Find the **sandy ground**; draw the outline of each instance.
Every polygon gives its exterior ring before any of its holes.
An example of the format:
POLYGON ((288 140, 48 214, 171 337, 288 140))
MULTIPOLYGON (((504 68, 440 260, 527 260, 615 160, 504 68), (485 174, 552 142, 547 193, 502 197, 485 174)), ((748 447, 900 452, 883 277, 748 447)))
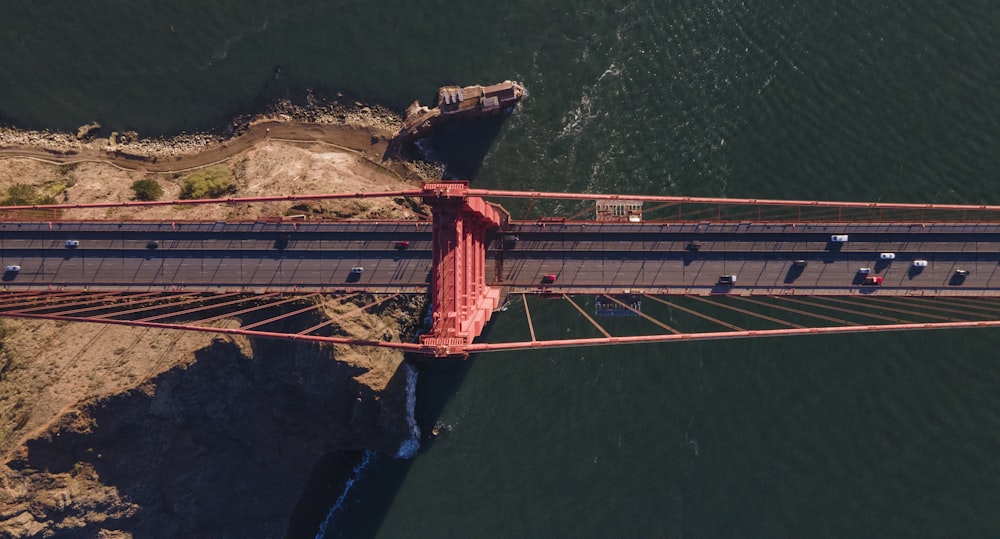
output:
MULTIPOLYGON (((152 155, 148 160, 122 156, 105 143, 95 142, 81 144, 64 136, 56 137, 41 146, 30 144, 31 138, 0 129, 0 194, 14 184, 27 184, 63 203, 124 202, 133 199, 132 183, 143 178, 155 179, 163 189, 161 200, 178 199, 184 179, 193 172, 208 167, 225 167, 236 186, 234 197, 396 190, 411 189, 419 184, 422 175, 408 164, 386 155, 395 125, 383 119, 371 125, 306 123, 263 120, 253 124, 239 137, 221 142, 212 140, 201 146, 188 142, 185 152, 158 157, 162 142, 150 141, 145 149, 136 142, 132 155, 152 155), (67 153, 55 150, 56 141, 64 140, 68 144, 80 146, 67 153)), ((205 219, 228 218, 252 219, 287 214, 292 203, 269 203, 236 207, 204 206, 179 208, 163 206, 151 208, 70 210, 64 217, 74 219, 205 219)), ((394 206, 393 201, 371 199, 361 204, 352 201, 326 203, 326 209, 342 209, 341 213, 367 217, 362 209, 386 211, 394 206)))
MULTIPOLYGON (((99 419, 106 403, 129 402, 129 409, 144 409, 159 419, 163 409, 184 409, 185 403, 165 406, 162 381, 195 377, 190 386, 196 388, 215 375, 200 375, 199 355, 221 347, 240 357, 253 358, 256 348, 244 339, 216 339, 211 336, 175 331, 36 321, 6 321, 0 356, 0 537, 38 537, 68 533, 82 536, 131 537, 130 527, 154 526, 161 513, 140 503, 147 494, 171 490, 170 486, 139 487, 130 479, 108 480, 116 474, 104 471, 99 448, 64 469, 47 461, 46 452, 60 447, 60 438, 77 440, 73 447, 97 443, 95 437, 113 445, 117 439, 99 419)), ((399 190, 417 187, 422 176, 406 163, 387 158, 388 141, 398 127, 398 119, 368 111, 327 123, 286 122, 272 117, 251 123, 240 137, 224 141, 208 137, 190 137, 178 145, 155 141, 118 143, 107 139, 79 141, 71 135, 0 130, 0 196, 14 184, 28 184, 66 204, 131 200, 133 181, 150 177, 162 185, 164 200, 177 198, 185 176, 204 167, 225 167, 236 186, 235 196, 399 190)), ((386 392, 398 392, 401 355, 341 349, 332 352, 341 368, 329 375, 356 395, 342 405, 319 402, 313 406, 344 406, 342 426, 302 424, 305 432, 285 433, 275 444, 294 439, 295 471, 282 470, 258 477, 265 483, 281 476, 302 482, 316 458, 333 449, 356 449, 392 443, 401 433, 378 432, 407 427, 387 406, 401 403, 386 392), (331 429, 323 442, 314 438, 313 430, 331 429)), ((221 206, 158 207, 140 210, 70 210, 67 219, 247 219, 303 213, 309 216, 358 214, 362 217, 416 218, 423 208, 409 202, 365 200, 295 206, 285 203, 221 206)), ((346 325, 398 340, 405 308, 398 306, 380 316, 364 313, 346 325)), ((196 518, 213 521, 212 511, 229 511, 227 506, 215 504, 176 529, 180 533, 210 533, 196 518)), ((236 396, 272 383, 274 375, 245 374, 252 382, 226 382, 236 396)), ((296 354, 299 369, 323 369, 332 351, 296 354)), ((158 468, 165 476, 198 477, 196 473, 176 463, 158 468)), ((289 513, 270 515, 257 531, 279 529, 289 513)), ((162 428, 151 435, 178 444, 175 431, 162 428)), ((295 483, 279 490, 294 505, 295 483)), ((129 428, 147 428, 141 414, 129 428)), ((261 348, 283 356, 288 347, 261 348)), ((319 386, 315 398, 329 398, 329 391, 319 386)), ((275 507, 272 501, 260 500, 261 507, 275 507)), ((305 375, 297 383, 317 383, 305 375)), ((232 477, 248 477, 235 468, 232 477)), ((217 406, 239 406, 228 401, 217 406)))

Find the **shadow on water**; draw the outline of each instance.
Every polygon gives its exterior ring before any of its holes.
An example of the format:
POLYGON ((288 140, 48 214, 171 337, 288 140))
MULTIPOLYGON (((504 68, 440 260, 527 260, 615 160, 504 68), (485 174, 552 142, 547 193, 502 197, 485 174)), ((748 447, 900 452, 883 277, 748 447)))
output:
POLYGON ((364 458, 364 451, 341 451, 324 455, 314 466, 304 487, 303 492, 291 516, 286 538, 291 539, 311 539, 317 536, 317 531, 327 517, 328 513, 346 488, 347 483, 355 476, 354 470, 364 458))
POLYGON ((420 156, 429 161, 439 163, 444 166, 443 178, 448 179, 472 179, 477 175, 487 154, 491 149, 505 122, 507 115, 499 115, 467 120, 457 120, 440 124, 434 127, 430 136, 407 145, 407 151, 420 156))
MULTIPOLYGON (((366 482, 370 470, 386 466, 393 468, 398 463, 407 463, 399 476, 400 483, 410 462, 379 454, 373 451, 345 450, 326 454, 317 461, 311 472, 290 518, 286 539, 312 539, 318 536, 325 523, 326 532, 325 537, 338 537, 342 516, 350 501, 357 496, 357 489, 366 482), (340 503, 341 509, 332 511, 340 503)), ((393 394, 405 393, 407 385, 407 370, 404 362, 393 374, 386 387, 393 394)), ((373 416, 362 420, 355 410, 352 414, 352 420, 357 419, 378 429, 379 419, 373 416)), ((394 494, 398 487, 397 483, 394 488, 384 487, 394 494)), ((375 527, 369 535, 377 529, 378 522, 374 522, 375 527)))
MULTIPOLYGON (((340 509, 327 524, 325 538, 371 537, 377 534, 416 457, 409 459, 399 459, 379 454, 371 463, 354 486, 340 509)), ((426 451, 434 442, 431 433, 449 399, 453 396, 473 366, 474 356, 467 360, 416 360, 413 364, 417 366, 419 372, 416 393, 416 406, 414 414, 422 435, 420 452, 426 451)), ((310 487, 317 487, 317 476, 326 472, 332 472, 336 477, 327 477, 327 483, 334 485, 333 491, 342 486, 350 476, 344 476, 344 471, 350 472, 351 461, 345 460, 343 456, 331 455, 328 462, 317 463, 316 474, 310 481, 310 487)), ((305 532, 307 527, 289 530, 289 538, 314 537, 305 532)), ((331 507, 339 492, 328 491, 333 495, 326 507, 331 507)))

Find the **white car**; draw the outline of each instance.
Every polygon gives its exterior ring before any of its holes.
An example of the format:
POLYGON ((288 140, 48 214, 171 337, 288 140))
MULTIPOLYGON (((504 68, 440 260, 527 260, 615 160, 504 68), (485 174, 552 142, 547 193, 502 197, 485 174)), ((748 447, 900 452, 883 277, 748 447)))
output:
POLYGON ((865 267, 861 267, 863 268, 859 268, 857 272, 860 274, 870 274, 871 272, 871 268, 865 267))
POLYGON ((360 267, 352 267, 350 273, 355 275, 359 275, 363 273, 364 269, 365 268, 358 266, 360 267))
POLYGON ((913 261, 912 265, 914 266, 912 267, 927 267, 928 265, 928 261, 926 260, 918 259, 913 261))
POLYGON ((66 249, 67 248, 76 248, 79 246, 80 242, 77 240, 67 240, 65 244, 66 249))
POLYGON ((888 252, 886 253, 881 253, 880 255, 880 259, 885 260, 891 260, 895 259, 895 253, 892 253, 888 252))
POLYGON ((843 243, 848 241, 849 237, 848 235, 832 235, 830 241, 836 243, 843 243))
POLYGON ((5 272, 8 273, 17 273, 20 271, 21 267, 18 265, 7 265, 5 268, 5 272))

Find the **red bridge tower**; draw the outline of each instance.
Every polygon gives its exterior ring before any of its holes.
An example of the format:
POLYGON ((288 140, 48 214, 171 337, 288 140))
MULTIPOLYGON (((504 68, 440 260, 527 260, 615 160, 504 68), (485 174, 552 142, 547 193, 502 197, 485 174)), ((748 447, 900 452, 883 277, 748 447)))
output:
POLYGON ((468 197, 468 181, 444 181, 424 184, 422 199, 432 208, 433 219, 432 240, 433 267, 431 284, 432 308, 432 328, 420 338, 421 344, 434 348, 436 357, 466 356, 465 347, 478 336, 500 303, 500 289, 486 285, 485 269, 487 232, 497 230, 507 216, 501 208, 478 197, 468 197))

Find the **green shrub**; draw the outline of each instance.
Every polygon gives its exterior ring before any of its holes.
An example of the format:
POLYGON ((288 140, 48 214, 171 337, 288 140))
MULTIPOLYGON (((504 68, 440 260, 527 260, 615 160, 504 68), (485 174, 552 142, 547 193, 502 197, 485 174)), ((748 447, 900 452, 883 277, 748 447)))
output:
POLYGON ((229 178, 229 170, 224 166, 215 166, 197 171, 188 176, 183 182, 180 195, 180 199, 194 199, 217 198, 235 192, 236 186, 229 178))
POLYGON ((46 195, 44 196, 40 195, 35 187, 27 184, 16 184, 9 187, 7 193, 7 197, 0 201, 0 205, 7 206, 16 206, 42 204, 53 204, 57 201, 51 196, 46 195))
POLYGON ((131 188, 134 192, 134 199, 142 201, 153 201, 158 200, 163 193, 163 189, 154 179, 147 178, 135 181, 131 186, 131 188))

